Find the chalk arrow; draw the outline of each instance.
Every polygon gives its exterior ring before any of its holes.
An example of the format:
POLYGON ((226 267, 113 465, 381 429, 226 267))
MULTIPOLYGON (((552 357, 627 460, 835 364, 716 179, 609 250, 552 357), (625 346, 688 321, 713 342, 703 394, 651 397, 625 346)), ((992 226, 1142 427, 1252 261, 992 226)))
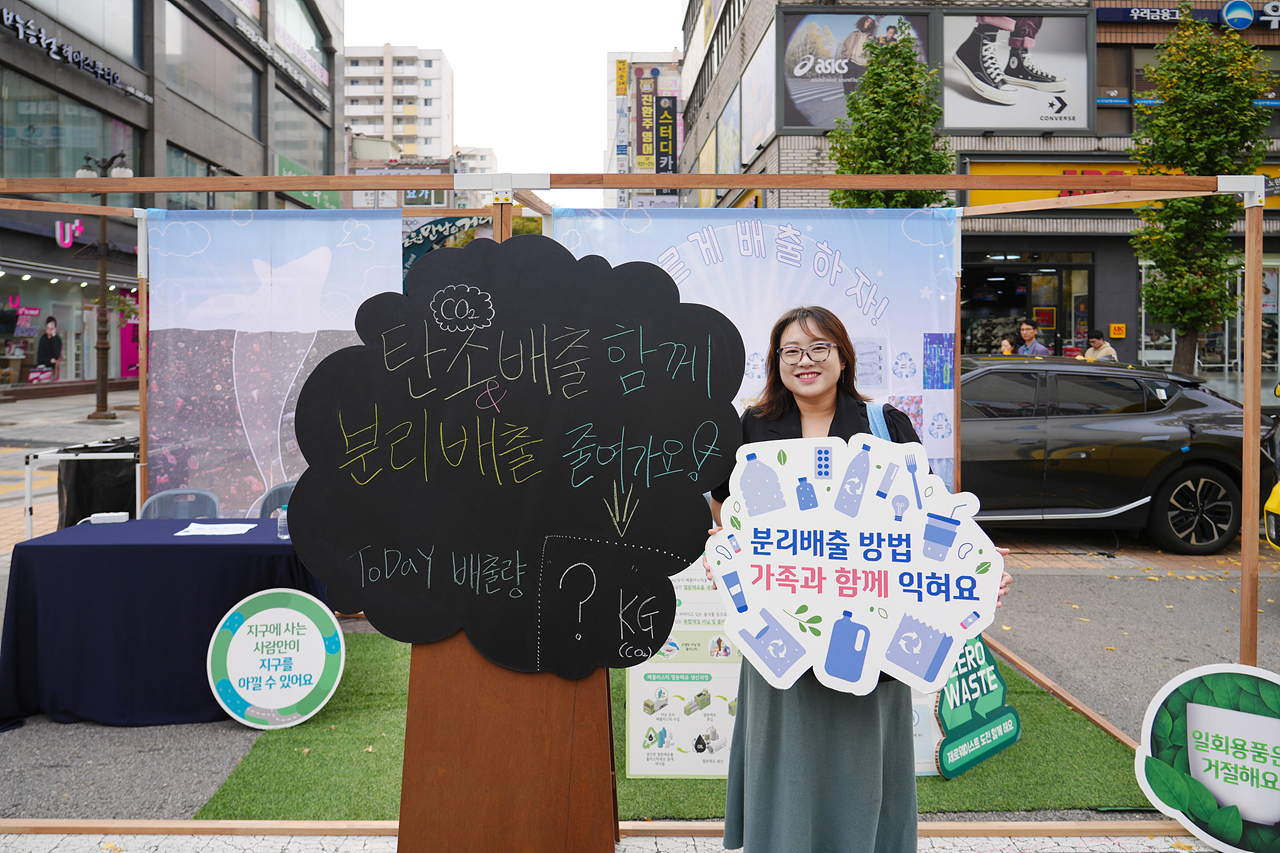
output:
POLYGON ((625 537, 627 529, 638 507, 638 499, 633 506, 630 498, 634 489, 634 483, 628 491, 622 504, 619 505, 618 485, 614 480, 613 489, 613 502, 611 506, 607 499, 603 499, 608 513, 620 537, 625 537))

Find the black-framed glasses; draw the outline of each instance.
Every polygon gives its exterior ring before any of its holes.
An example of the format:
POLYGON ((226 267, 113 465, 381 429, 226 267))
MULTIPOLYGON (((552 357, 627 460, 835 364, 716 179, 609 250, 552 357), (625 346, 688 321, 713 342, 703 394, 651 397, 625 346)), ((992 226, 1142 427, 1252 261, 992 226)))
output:
POLYGON ((789 365, 797 365, 806 354, 813 363, 821 363, 829 357, 835 346, 829 343, 820 342, 812 344, 807 347, 789 346, 782 347, 777 351, 782 361, 789 365))

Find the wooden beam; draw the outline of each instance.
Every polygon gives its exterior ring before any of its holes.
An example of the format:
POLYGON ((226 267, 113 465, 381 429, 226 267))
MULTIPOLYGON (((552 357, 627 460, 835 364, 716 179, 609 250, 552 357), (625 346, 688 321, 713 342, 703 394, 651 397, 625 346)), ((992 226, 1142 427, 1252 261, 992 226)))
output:
POLYGON ((1241 545, 1240 664, 1257 666, 1258 632, 1258 568, 1260 499, 1260 446, 1254 443, 1260 434, 1261 398, 1261 319, 1263 240, 1263 206, 1253 206, 1245 209, 1244 339, 1243 366, 1243 440, 1241 545))
POLYGON ((0 209, 31 210, 45 212, 99 217, 105 213, 110 216, 134 218, 134 208, 105 207, 94 205, 47 202, 25 199, 0 198, 0 209))
MULTIPOLYGON (((61 835, 286 836, 397 836, 399 830, 398 821, 293 821, 165 820, 7 819, 0 819, 0 834, 61 835)), ((918 831, 920 837, 1092 837, 1190 836, 1189 832, 1175 820, 1158 819, 1118 821, 920 821, 918 831)), ((724 821, 696 821, 656 820, 652 821, 622 821, 619 834, 626 837, 723 837, 724 821)))
POLYGON ((1159 192, 1117 191, 1044 199, 1038 199, 962 208, 962 215, 966 217, 1061 208, 1072 208, 1128 202, 1148 202, 1174 198, 1198 197, 1215 194, 1211 192, 1181 192, 1177 193, 1159 192))
MULTIPOLYGON (((788 175, 759 174, 741 175, 601 174, 550 174, 550 188, 627 189, 749 189, 1020 190, 1056 191, 1065 190, 1140 190, 1168 193, 1217 191, 1217 177, 1149 175, 1097 176, 937 175, 838 175, 816 174, 788 175)), ((94 193, 102 191, 136 193, 203 192, 278 192, 429 189, 453 189, 453 175, 351 175, 343 176, 266 176, 97 178, 79 179, 55 178, 22 178, 0 179, 0 194, 94 193)))
POLYGON ((997 641, 988 633, 984 632, 982 636, 989 647, 1033 681, 1045 689, 1072 709, 1077 711, 1117 740, 1132 749, 1137 749, 1138 745, 1132 738, 1090 709, 1034 667, 997 641))
POLYGON ((520 202, 530 209, 543 216, 548 216, 553 214, 553 209, 551 205, 539 197, 530 190, 517 190, 513 192, 514 199, 520 202))
MULTIPOLYGON (((404 208, 402 212, 403 218, 461 217, 476 216, 493 217, 493 208, 404 208)), ((524 207, 513 207, 514 215, 519 216, 525 216, 524 207)))

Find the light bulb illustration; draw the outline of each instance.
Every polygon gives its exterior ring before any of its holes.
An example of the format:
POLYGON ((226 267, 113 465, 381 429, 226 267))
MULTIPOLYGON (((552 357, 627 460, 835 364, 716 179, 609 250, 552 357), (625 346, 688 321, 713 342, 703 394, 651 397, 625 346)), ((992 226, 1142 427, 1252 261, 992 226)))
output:
POLYGON ((895 516, 895 521, 900 523, 903 519, 903 515, 910 502, 905 495, 899 494, 892 499, 891 503, 895 516))

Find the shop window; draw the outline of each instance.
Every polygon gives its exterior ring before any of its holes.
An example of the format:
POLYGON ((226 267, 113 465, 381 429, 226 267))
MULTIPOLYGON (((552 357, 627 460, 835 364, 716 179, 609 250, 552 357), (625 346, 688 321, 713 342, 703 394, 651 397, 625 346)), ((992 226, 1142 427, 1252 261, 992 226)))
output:
POLYGON ((329 174, 328 157, 330 129, 291 99, 278 90, 274 93, 273 116, 276 151, 312 174, 319 175, 329 174))
MULTIPOLYGON (((307 7, 301 0, 280 0, 275 5, 276 25, 277 31, 287 35, 283 40, 277 34, 277 42, 283 42, 284 48, 301 60, 306 68, 327 84, 327 58, 323 45, 324 36, 307 7)), ((377 66, 382 67, 383 63, 380 59, 377 66)))
POLYGON ((1132 132, 1132 111, 1128 108, 1104 108, 1100 106, 1097 110, 1097 133, 1101 136, 1129 136, 1132 132))
MULTIPOLYGON (((96 0, 89 2, 82 0, 28 0, 29 4, 57 21, 74 27, 77 33, 97 45, 137 66, 142 66, 141 43, 141 0, 96 0)), ((48 29, 57 30, 56 25, 48 29)))
POLYGON ((247 64, 169 1, 166 5, 166 83, 170 89, 233 127, 254 138, 260 138, 259 103, 259 72, 247 64))
POLYGON ((1113 98, 1128 98, 1131 84, 1131 56, 1129 47, 1111 47, 1099 45, 1097 49, 1097 81, 1098 97, 1113 98))

